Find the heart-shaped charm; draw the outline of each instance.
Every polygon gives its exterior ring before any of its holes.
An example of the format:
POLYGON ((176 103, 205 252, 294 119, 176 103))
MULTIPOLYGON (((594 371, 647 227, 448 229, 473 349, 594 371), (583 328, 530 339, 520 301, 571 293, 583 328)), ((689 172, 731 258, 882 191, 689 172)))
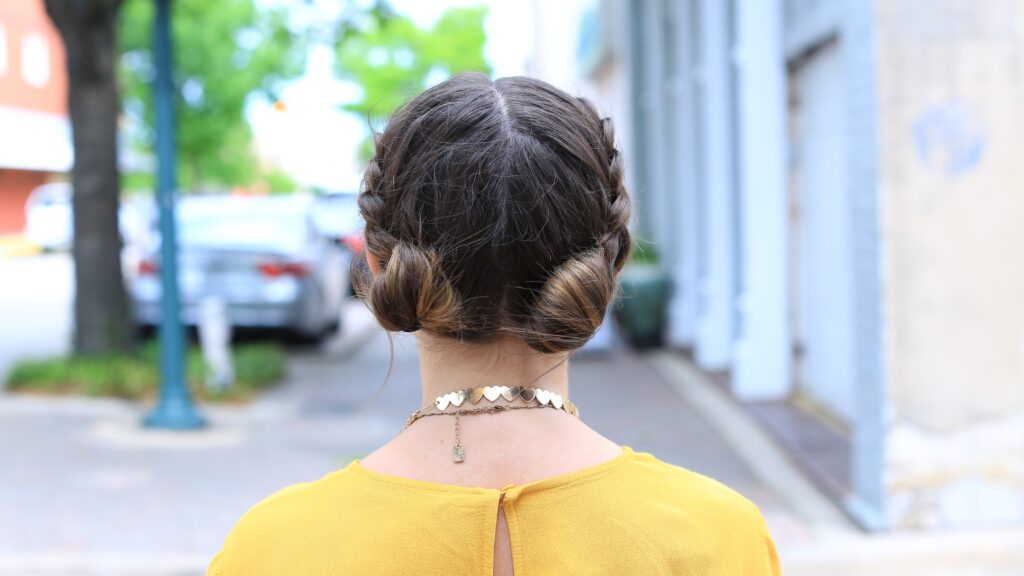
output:
POLYGON ((494 402, 498 397, 502 395, 502 387, 492 386, 488 386, 483 389, 484 396, 489 402, 494 402))
POLYGON ((508 401, 513 401, 519 392, 519 387, 517 386, 509 387, 505 386, 501 394, 504 399, 508 401))
POLYGON ((448 406, 450 402, 449 398, 446 395, 438 397, 435 401, 435 405, 440 411, 444 411, 448 406))
POLYGON ((563 405, 563 400, 560 395, 555 393, 551 393, 551 405, 557 409, 562 409, 563 405))
POLYGON ((466 398, 464 391, 460 391, 449 393, 449 396, 451 396, 451 402, 454 406, 458 407, 462 405, 466 398))
POLYGON ((535 396, 540 405, 546 406, 550 403, 552 393, 548 391, 540 389, 535 391, 535 396))
POLYGON ((533 388, 524 388, 520 394, 520 396, 523 400, 523 401, 528 403, 534 400, 536 396, 536 390, 533 388))
POLYGON ((478 404, 480 400, 484 395, 484 388, 482 387, 471 388, 469 399, 472 404, 478 404))

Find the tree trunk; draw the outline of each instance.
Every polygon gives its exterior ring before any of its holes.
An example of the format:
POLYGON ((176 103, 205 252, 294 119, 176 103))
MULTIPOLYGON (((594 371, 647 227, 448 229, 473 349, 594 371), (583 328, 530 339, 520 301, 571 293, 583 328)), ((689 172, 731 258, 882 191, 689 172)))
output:
POLYGON ((121 242, 118 223, 120 186, 117 156, 117 131, 119 104, 115 73, 117 53, 116 32, 121 0, 45 0, 47 11, 64 40, 69 80, 68 98, 75 159, 72 171, 74 227, 73 255, 75 264, 74 352, 87 355, 131 351, 134 347, 134 330, 121 267, 121 242))

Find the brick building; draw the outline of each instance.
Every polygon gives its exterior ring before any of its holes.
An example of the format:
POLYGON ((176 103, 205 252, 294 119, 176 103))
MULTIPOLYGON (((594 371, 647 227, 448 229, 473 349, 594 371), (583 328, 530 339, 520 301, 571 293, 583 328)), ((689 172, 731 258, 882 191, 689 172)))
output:
POLYGON ((63 45, 59 36, 46 14, 42 1, 17 0, 0 2, 0 235, 18 233, 24 226, 24 206, 29 193, 36 187, 70 170, 73 157, 66 107, 67 84, 63 45))

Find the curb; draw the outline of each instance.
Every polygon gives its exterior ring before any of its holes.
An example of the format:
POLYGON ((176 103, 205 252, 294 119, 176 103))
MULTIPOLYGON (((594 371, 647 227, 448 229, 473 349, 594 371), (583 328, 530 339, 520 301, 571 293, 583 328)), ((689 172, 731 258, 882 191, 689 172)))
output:
MULTIPOLYGON (((0 415, 51 415, 122 420, 137 420, 153 406, 148 402, 134 401, 112 398, 99 398, 80 396, 52 396, 32 394, 6 393, 0 386, 0 415)), ((211 404, 197 404, 197 409, 212 420, 211 424, 237 424, 248 420, 255 415, 257 419, 273 419, 282 415, 281 406, 276 406, 286 394, 287 376, 284 381, 246 405, 238 406, 211 404)), ((358 352, 379 330, 377 324, 361 302, 352 302, 346 313, 347 330, 335 341, 325 345, 319 353, 340 360, 348 358, 358 352)))
MULTIPOLYGON (((315 353, 329 358, 333 361, 342 362, 353 356, 381 330, 370 312, 359 300, 349 303, 345 311, 341 337, 324 345, 315 353)), ((272 420, 290 417, 297 412, 303 400, 295 398, 295 382, 287 374, 284 381, 274 389, 261 396, 244 408, 245 417, 260 420, 272 420)))
POLYGON ((38 254, 42 252, 41 247, 32 243, 28 239, 21 235, 12 235, 0 236, 0 259, 9 258, 30 256, 38 254))
POLYGON ((846 534, 858 532, 851 522, 800 472, 785 453, 735 401, 712 383, 699 369, 688 361, 670 352, 661 351, 651 354, 649 360, 658 373, 699 413, 715 428, 738 456, 767 487, 778 495, 811 530, 818 534, 846 534))

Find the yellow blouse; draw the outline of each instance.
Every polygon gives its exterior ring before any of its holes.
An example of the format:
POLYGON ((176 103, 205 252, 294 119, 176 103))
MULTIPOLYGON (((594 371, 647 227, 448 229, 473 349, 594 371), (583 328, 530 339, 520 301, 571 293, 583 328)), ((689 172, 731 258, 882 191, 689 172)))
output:
POLYGON ((457 486, 388 475, 366 469, 357 460, 315 482, 291 486, 258 503, 241 518, 210 565, 209 576, 430 575, 492 576, 497 510, 500 502, 507 519, 515 575, 616 575, 773 576, 781 574, 775 547, 757 507, 734 491, 709 478, 622 445, 622 455, 586 469, 533 482, 496 489, 457 486))

